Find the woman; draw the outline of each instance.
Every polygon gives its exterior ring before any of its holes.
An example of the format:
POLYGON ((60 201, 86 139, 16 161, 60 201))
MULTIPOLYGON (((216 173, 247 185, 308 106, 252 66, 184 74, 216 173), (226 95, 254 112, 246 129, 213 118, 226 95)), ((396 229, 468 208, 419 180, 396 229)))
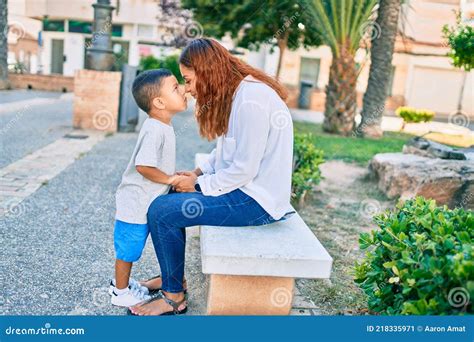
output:
POLYGON ((162 273, 161 278, 152 279, 145 285, 151 288, 162 288, 161 296, 157 300, 132 307, 131 312, 137 315, 181 314, 187 311, 183 286, 185 254, 185 228, 198 225, 227 226, 257 226, 281 220, 293 210, 290 204, 293 140, 293 129, 290 113, 284 101, 287 96, 284 87, 271 77, 234 57, 215 40, 202 38, 193 41, 184 49, 180 57, 180 70, 186 82, 185 88, 196 100, 196 117, 201 135, 209 140, 217 138, 217 145, 206 162, 195 170, 183 173, 187 176, 176 187, 177 192, 158 197, 149 207, 148 221, 154 246, 162 273))

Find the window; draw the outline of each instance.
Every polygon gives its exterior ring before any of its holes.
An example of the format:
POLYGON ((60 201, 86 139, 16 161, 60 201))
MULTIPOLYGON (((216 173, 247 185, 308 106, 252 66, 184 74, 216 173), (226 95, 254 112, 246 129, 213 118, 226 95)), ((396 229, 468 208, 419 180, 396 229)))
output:
MULTIPOLYGON (((92 34, 93 32, 93 23, 91 22, 79 21, 74 20, 70 20, 69 23, 69 32, 81 33, 88 34, 92 34)), ((112 25, 111 36, 116 37, 121 37, 122 35, 122 25, 112 25)))
POLYGON ((122 37, 122 25, 112 25, 112 30, 111 35, 114 37, 122 37))
POLYGON ((92 23, 90 22, 78 21, 74 20, 70 20, 69 23, 69 32, 82 33, 91 34, 92 32, 92 23))
POLYGON ((153 38, 153 28, 155 28, 151 25, 143 25, 139 24, 138 27, 138 36, 142 38, 153 38))
POLYGON ((320 63, 320 59, 314 58, 310 58, 302 57, 301 59, 300 76, 300 82, 304 81, 310 83, 314 86, 312 87, 317 87, 319 75, 320 63))
POLYGON ((65 30, 65 24, 64 20, 52 20, 44 19, 43 22, 43 31, 49 31, 64 32, 65 30))

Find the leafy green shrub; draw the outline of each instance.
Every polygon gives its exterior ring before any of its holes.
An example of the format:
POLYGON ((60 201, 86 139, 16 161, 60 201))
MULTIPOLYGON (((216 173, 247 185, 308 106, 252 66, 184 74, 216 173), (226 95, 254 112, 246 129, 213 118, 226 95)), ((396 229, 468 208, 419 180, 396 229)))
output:
POLYGON ((369 309, 384 314, 428 315, 469 313, 473 312, 472 298, 474 298, 474 212, 458 208, 451 210, 446 207, 437 207, 435 201, 418 197, 398 204, 395 210, 376 215, 373 220, 381 229, 360 234, 359 243, 361 249, 367 249, 366 256, 362 262, 355 265, 355 280, 367 295, 369 309))
POLYGON ((460 15, 458 13, 457 24, 451 27, 445 25, 442 30, 445 37, 450 48, 448 55, 452 59, 454 67, 462 68, 466 71, 470 71, 474 66, 474 27, 466 23, 462 23, 460 15))
POLYGON ((300 134, 296 133, 294 140, 294 154, 293 163, 292 186, 292 197, 296 202, 297 204, 302 205, 304 201, 307 191, 312 189, 314 185, 318 184, 321 178, 321 173, 318 166, 324 162, 323 155, 323 151, 316 148, 312 142, 313 136, 310 134, 300 134))
POLYGON ((400 107, 396 110, 396 114, 402 118, 403 118, 404 122, 409 123, 413 123, 426 122, 431 121, 434 117, 435 113, 434 112, 429 110, 417 109, 409 107, 400 107))
POLYGON ((172 55, 164 57, 159 58, 149 55, 141 58, 140 63, 140 70, 146 70, 164 68, 169 69, 174 75, 177 79, 181 85, 184 81, 180 72, 179 67, 179 55, 172 55))

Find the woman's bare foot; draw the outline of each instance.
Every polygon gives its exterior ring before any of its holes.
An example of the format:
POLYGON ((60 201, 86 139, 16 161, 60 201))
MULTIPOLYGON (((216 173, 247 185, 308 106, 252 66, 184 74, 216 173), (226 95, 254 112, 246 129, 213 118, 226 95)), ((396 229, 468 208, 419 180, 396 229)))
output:
MULTIPOLYGON (((146 281, 140 281, 140 284, 146 287, 151 291, 159 289, 161 289, 162 285, 162 279, 159 275, 159 277, 153 278, 146 281)), ((185 278, 183 281, 183 289, 186 290, 187 290, 187 283, 185 278)))
MULTIPOLYGON (((160 315, 174 310, 175 309, 162 298, 161 298, 145 304, 138 304, 129 308, 132 313, 136 315, 142 316, 153 315, 160 315)), ((178 302, 182 301, 185 297, 183 292, 179 293, 169 293, 163 292, 167 298, 173 301, 178 302)), ((185 309, 188 303, 184 302, 177 308, 180 312, 185 309)))

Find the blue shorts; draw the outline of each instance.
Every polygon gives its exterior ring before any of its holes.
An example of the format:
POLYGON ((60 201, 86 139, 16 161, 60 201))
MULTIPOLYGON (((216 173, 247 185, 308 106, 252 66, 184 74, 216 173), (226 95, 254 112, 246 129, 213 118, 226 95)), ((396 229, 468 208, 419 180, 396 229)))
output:
POLYGON ((114 243, 117 259, 127 262, 135 262, 140 258, 146 242, 149 232, 148 224, 134 224, 116 220, 114 230, 114 243))

